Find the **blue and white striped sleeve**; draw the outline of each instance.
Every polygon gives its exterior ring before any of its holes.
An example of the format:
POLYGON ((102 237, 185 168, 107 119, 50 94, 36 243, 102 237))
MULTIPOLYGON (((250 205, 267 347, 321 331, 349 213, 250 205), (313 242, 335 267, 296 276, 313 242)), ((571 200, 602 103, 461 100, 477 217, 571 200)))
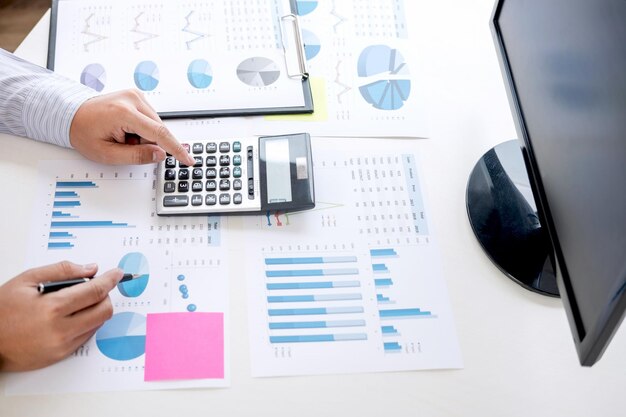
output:
POLYGON ((69 135, 71 123, 76 112, 82 103, 98 93, 94 90, 36 65, 23 60, 0 48, 0 133, 8 133, 71 148, 69 135))

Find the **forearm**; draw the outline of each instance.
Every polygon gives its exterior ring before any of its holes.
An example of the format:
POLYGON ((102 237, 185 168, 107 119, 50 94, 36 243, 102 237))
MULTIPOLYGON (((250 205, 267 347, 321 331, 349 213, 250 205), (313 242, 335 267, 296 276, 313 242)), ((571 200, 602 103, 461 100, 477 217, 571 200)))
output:
POLYGON ((33 64, 18 58, 0 48, 0 132, 9 133, 63 146, 70 147, 69 135, 71 123, 76 112, 82 103, 97 94, 94 90, 33 64))

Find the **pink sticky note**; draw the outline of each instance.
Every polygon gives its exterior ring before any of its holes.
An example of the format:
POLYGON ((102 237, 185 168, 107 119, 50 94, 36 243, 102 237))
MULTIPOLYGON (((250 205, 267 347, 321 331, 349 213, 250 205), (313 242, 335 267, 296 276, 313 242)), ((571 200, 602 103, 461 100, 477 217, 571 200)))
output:
POLYGON ((145 361, 144 381, 186 379, 224 378, 224 336, 223 313, 211 313, 187 312, 185 313, 163 313, 147 315, 145 361))

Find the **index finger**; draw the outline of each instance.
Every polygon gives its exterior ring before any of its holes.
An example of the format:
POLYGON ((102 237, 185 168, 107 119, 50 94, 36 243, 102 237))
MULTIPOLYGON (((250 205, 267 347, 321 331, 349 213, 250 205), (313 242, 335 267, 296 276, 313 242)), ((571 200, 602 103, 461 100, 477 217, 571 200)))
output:
POLYGON ((115 268, 86 282, 52 293, 46 296, 58 298, 62 305, 62 314, 69 315, 77 312, 100 302, 106 298, 111 290, 116 287, 123 276, 123 272, 120 268, 115 268))
POLYGON ((195 162, 193 158, 183 146, 168 129, 163 122, 157 121, 137 111, 131 120, 128 121, 128 127, 145 139, 154 142, 178 160, 192 167, 195 162))

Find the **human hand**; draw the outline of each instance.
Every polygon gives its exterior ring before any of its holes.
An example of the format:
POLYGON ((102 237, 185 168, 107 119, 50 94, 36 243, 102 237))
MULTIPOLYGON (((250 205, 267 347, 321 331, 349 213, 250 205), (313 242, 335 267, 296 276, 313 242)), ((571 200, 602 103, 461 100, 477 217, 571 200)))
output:
POLYGON ((157 162, 164 160, 167 152, 179 160, 190 166, 194 165, 194 160, 167 128, 154 110, 146 100, 141 92, 134 90, 124 90, 112 93, 94 97, 83 103, 74 116, 70 129, 70 142, 73 147, 87 158, 97 162, 109 164, 143 164, 157 162), (137 134, 140 138, 139 143, 126 141, 126 134, 137 134))
POLYGON ((28 270, 17 276, 0 287, 0 371, 22 371, 43 368, 68 356, 91 337, 102 324, 112 316, 112 305, 108 294, 117 284, 124 274, 121 269, 113 269, 87 282, 47 294, 40 294, 37 290, 38 283, 94 276, 99 268, 94 264, 82 266, 66 261, 28 270))

